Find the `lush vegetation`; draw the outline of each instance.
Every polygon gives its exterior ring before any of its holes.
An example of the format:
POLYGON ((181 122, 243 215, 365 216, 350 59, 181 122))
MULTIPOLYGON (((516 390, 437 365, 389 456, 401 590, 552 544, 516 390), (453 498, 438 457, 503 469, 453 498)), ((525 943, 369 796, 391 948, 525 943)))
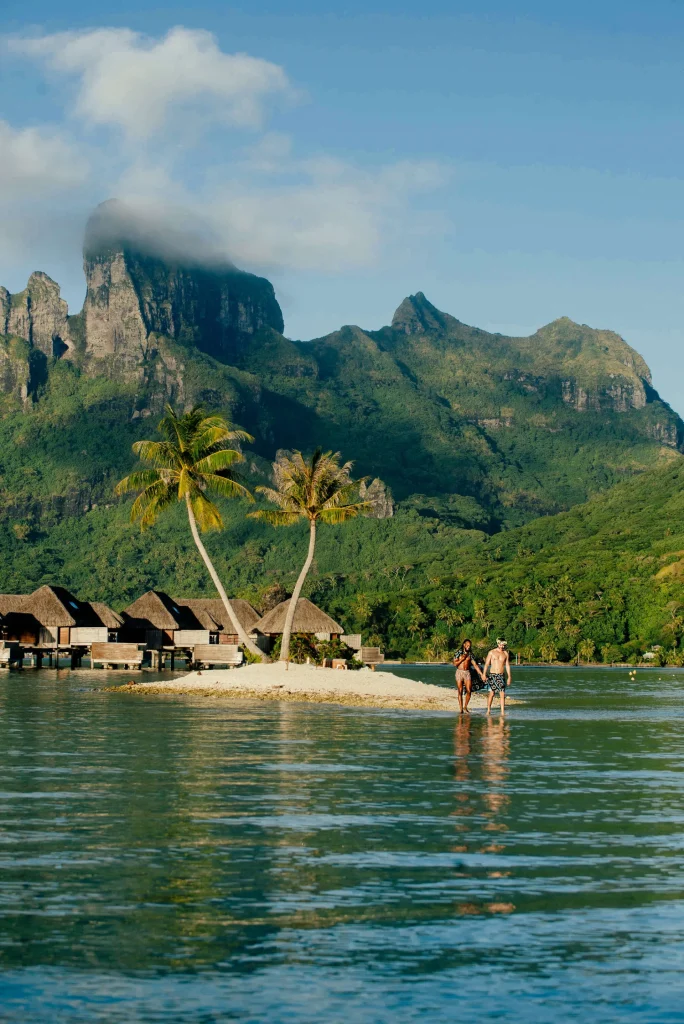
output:
MULTIPOLYGON (((630 659, 657 644, 671 660, 679 660, 684 622, 684 513, 681 422, 641 381, 647 370, 620 338, 560 320, 531 339, 504 339, 476 331, 440 314, 441 321, 416 335, 398 326, 369 334, 352 327, 305 346, 266 331, 232 368, 188 347, 161 339, 136 383, 92 376, 56 359, 36 379, 35 402, 22 402, 8 393, 0 401, 0 590, 20 593, 46 582, 63 583, 87 599, 102 599, 121 609, 151 586, 189 597, 214 594, 180 508, 172 508, 151 532, 141 534, 130 526, 130 503, 114 497, 114 484, 133 469, 132 443, 152 435, 167 397, 181 408, 199 401, 255 435, 246 464, 249 490, 269 482, 270 465, 279 447, 311 451, 318 443, 354 460, 354 474, 380 476, 391 486, 398 502, 394 518, 361 519, 322 530, 304 592, 352 631, 399 657, 442 658, 468 633, 478 644, 504 632, 515 650, 534 658, 630 659), (648 402, 629 405, 641 387, 648 402)), ((219 502, 226 530, 207 537, 206 550, 229 592, 262 607, 269 595, 291 593, 308 548, 305 523, 282 532, 246 517, 246 503, 219 502)), ((8 341, 0 353, 9 365, 27 357, 27 348, 8 341)))
POLYGON ((462 526, 492 530, 521 524, 537 516, 564 510, 622 479, 651 466, 662 441, 675 446, 683 440, 681 421, 646 384, 650 373, 640 357, 616 335, 560 320, 527 339, 512 339, 475 330, 434 309, 421 295, 402 304, 410 315, 429 317, 424 330, 407 334, 400 326, 367 333, 351 326, 310 344, 296 344, 272 333, 259 339, 258 353, 247 349, 240 366, 257 373, 267 394, 279 396, 277 446, 311 449, 313 441, 354 459, 357 473, 382 477, 401 501, 418 494, 435 501, 454 500, 462 526))
MULTIPOLYGON (((303 591, 352 631, 399 657, 442 658, 468 633, 478 643, 503 632, 514 649, 534 658, 632 659, 656 643, 678 658, 684 627, 684 463, 675 454, 659 468, 624 483, 567 512, 493 535, 461 529, 440 518, 437 510, 400 504, 393 519, 359 519, 321 531, 315 561, 303 591)), ((4 590, 19 591, 48 582, 63 582, 87 599, 104 599, 121 608, 152 586, 193 597, 211 593, 205 570, 190 538, 183 509, 174 509, 149 533, 131 529, 128 503, 111 503, 74 515, 26 523, 26 530, 3 530, 0 559, 4 590)), ((230 594, 246 597, 259 607, 271 591, 291 592, 309 540, 305 525, 278 532, 245 516, 250 506, 233 501, 222 508, 226 531, 207 537, 207 549, 230 594)))

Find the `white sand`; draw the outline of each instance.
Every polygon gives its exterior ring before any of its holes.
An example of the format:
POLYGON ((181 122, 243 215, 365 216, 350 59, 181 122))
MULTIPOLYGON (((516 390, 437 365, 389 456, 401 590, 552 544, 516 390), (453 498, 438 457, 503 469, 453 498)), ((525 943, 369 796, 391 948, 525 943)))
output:
MULTIPOLYGON (((297 702, 331 703, 360 706, 458 711, 457 691, 404 678, 387 671, 374 672, 367 668, 351 671, 291 664, 288 670, 281 662, 267 665, 255 664, 230 670, 207 670, 191 672, 180 679, 137 684, 126 688, 132 693, 184 694, 214 698, 243 698, 297 702)), ((486 692, 472 694, 470 707, 477 710, 486 707, 486 692)))

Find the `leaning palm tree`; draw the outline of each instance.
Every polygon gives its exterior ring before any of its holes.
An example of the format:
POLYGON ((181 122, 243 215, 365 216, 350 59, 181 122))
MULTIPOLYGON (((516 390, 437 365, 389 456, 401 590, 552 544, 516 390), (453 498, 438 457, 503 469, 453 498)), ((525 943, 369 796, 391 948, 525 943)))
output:
POLYGON ((372 509, 372 502, 355 500, 360 482, 351 480, 352 462, 340 464, 340 453, 322 452, 320 448, 307 460, 300 451, 280 453, 273 465, 275 488, 260 486, 255 488, 278 508, 251 512, 248 516, 266 521, 275 526, 292 525, 303 518, 309 522, 309 544, 307 556, 294 588, 283 627, 280 660, 288 663, 291 632, 300 594, 314 557, 317 524, 321 522, 331 524, 342 523, 372 509))
POLYGON ((140 491, 131 509, 131 521, 139 521, 143 530, 153 525, 163 511, 177 502, 185 503, 193 539, 219 594, 235 632, 244 646, 254 655, 265 661, 269 660, 248 636, 236 614, 199 535, 199 531, 220 530, 223 524, 219 509, 209 495, 231 498, 241 497, 253 500, 252 494, 237 480, 233 467, 245 459, 239 449, 229 447, 230 442, 253 441, 252 436, 234 428, 220 415, 206 416, 199 405, 178 417, 172 407, 167 404, 166 413, 158 427, 164 441, 138 441, 133 444, 133 450, 143 463, 151 464, 152 468, 135 471, 119 482, 115 489, 117 494, 133 491, 140 491))

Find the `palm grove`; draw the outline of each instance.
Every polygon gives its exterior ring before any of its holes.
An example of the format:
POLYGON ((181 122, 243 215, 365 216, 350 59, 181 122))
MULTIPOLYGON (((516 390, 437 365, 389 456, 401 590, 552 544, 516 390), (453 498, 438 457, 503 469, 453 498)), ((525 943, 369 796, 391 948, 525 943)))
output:
MULTIPOLYGON (((245 460, 236 444, 253 441, 252 436, 229 425, 220 415, 205 416, 199 405, 180 417, 167 405, 167 413, 158 426, 163 441, 140 440, 133 445, 133 452, 150 467, 134 471, 118 483, 117 494, 139 490, 131 510, 131 519, 139 521, 142 529, 152 526, 163 511, 179 502, 185 506, 193 540, 216 588, 236 633, 251 655, 264 661, 270 660, 249 637, 239 620, 213 563, 200 537, 200 532, 223 529, 223 520, 213 497, 255 499, 237 476, 235 466, 245 460)), ((296 582, 285 620, 280 651, 280 661, 289 662, 292 628, 298 600, 314 557, 318 523, 340 524, 370 510, 370 503, 356 499, 359 483, 351 479, 351 463, 340 464, 340 454, 318 450, 307 460, 298 450, 290 454, 281 453, 273 466, 275 487, 258 486, 257 490, 276 507, 249 513, 275 526, 289 526, 304 518, 309 526, 309 542, 307 556, 296 582)))

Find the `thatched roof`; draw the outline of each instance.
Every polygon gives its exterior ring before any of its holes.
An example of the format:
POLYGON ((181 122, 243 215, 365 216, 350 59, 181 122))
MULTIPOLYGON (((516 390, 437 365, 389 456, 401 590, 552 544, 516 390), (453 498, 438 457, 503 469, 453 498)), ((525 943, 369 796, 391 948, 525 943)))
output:
POLYGON ((121 612, 123 617, 127 624, 142 628, 172 630, 181 628, 179 624, 182 614, 179 607, 164 593, 151 590, 143 595, 121 612))
POLYGON ((9 614, 17 613, 25 611, 25 603, 28 599, 28 595, 0 594, 0 615, 5 616, 9 614))
POLYGON ((103 602, 91 602, 90 607, 99 620, 101 624, 109 629, 118 629, 123 623, 124 619, 103 602))
MULTIPOLYGON (((293 632, 310 633, 343 633, 344 629, 329 616, 307 599, 301 597, 298 602, 293 624, 293 632)), ((254 627, 257 632, 264 634, 282 634, 286 616, 290 601, 288 600, 279 604, 260 619, 254 627)))
POLYGON ((32 593, 21 610, 32 614, 41 626, 52 627, 69 627, 77 625, 81 616, 79 603, 75 597, 63 587, 44 585, 32 593))
MULTIPOLYGON (((220 597, 210 599, 176 599, 177 605, 188 607, 201 622, 210 621, 212 625, 205 624, 204 628, 232 634, 234 629, 227 612, 220 597)), ((231 604, 241 625, 247 632, 251 631, 260 618, 259 613, 245 600, 237 598, 231 598, 231 604)))
POLYGON ((33 619, 37 626, 54 627, 73 627, 73 626, 118 628, 123 622, 120 616, 102 602, 84 602, 79 600, 65 588, 47 585, 39 588, 30 595, 0 595, 0 616, 6 617, 21 615, 26 619, 33 619))
POLYGON ((199 628, 215 632, 220 630, 220 618, 217 620, 211 613, 211 609, 204 606, 212 603, 199 600, 191 599, 181 599, 173 598, 174 602, 179 608, 186 619, 186 621, 190 621, 190 615, 195 624, 184 628, 199 628))
POLYGON ((14 635, 18 636, 26 634, 38 634, 40 625, 35 618, 27 609, 27 603, 29 595, 6 595, 0 595, 0 616, 3 632, 10 636, 14 635))

